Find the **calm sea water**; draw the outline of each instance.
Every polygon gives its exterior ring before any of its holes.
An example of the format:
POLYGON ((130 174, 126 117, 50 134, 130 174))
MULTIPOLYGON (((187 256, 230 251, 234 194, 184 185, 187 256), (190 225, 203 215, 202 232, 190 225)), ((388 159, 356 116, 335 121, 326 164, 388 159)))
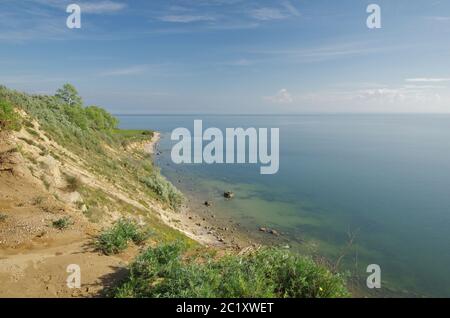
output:
POLYGON ((163 132, 161 144, 162 155, 158 159, 163 173, 174 181, 181 179, 180 187, 192 190, 213 201, 217 210, 238 220, 250 231, 256 232, 260 226, 272 227, 284 233, 283 238, 288 240, 292 248, 307 253, 324 255, 332 262, 346 251, 342 269, 361 275, 359 282, 364 286, 366 266, 370 264, 380 264, 382 272, 382 295, 400 295, 450 296, 450 115, 337 115, 253 116, 119 116, 122 128, 154 129, 163 132), (203 127, 217 127, 223 129, 230 127, 280 127, 280 169, 277 175, 259 175, 259 165, 174 165, 170 159, 170 132, 177 127, 185 127, 193 131, 193 119, 203 119, 203 127), (237 195, 236 199, 229 201, 220 200, 224 190, 233 190, 237 195), (348 232, 355 233, 354 243, 347 249, 348 232))

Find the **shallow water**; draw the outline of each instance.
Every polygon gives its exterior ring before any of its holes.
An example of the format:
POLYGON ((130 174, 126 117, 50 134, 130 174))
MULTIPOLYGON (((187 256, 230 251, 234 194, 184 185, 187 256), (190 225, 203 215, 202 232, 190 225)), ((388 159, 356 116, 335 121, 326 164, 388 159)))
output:
POLYGON ((403 295, 450 296, 450 115, 337 115, 241 116, 214 116, 208 115, 186 116, 119 116, 122 128, 153 129, 163 132, 158 161, 163 173, 183 190, 193 191, 206 200, 212 200, 217 212, 234 218, 251 232, 257 232, 260 226, 272 227, 283 233, 283 239, 288 241, 292 248, 303 252, 323 255, 333 262, 342 254, 348 241, 348 232, 356 233, 355 239, 344 260, 344 268, 361 275, 360 282, 364 283, 368 264, 380 264, 382 271, 382 287, 379 293, 387 295, 403 295), (204 128, 265 127, 280 128, 280 169, 277 175, 259 175, 259 165, 174 165, 170 158, 170 132, 177 127, 185 127, 193 131, 193 119, 202 119, 204 128), (223 190, 233 190, 237 197, 230 201, 222 200, 223 190))

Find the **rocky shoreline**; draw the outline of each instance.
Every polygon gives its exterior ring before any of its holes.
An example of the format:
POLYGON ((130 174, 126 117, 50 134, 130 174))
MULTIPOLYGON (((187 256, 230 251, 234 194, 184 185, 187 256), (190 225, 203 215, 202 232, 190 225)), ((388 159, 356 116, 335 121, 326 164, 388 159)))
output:
MULTIPOLYGON (((184 193, 186 201, 178 213, 167 213, 160 211, 161 216, 164 222, 171 227, 180 231, 190 238, 198 242, 202 245, 224 249, 230 249, 239 251, 251 247, 256 247, 267 242, 254 238, 246 229, 242 228, 240 223, 233 219, 217 215, 214 209, 214 201, 201 199, 198 195, 193 195, 189 193, 184 193)), ((160 155, 161 151, 157 149, 161 137, 161 133, 155 133, 151 141, 144 146, 145 151, 154 155, 160 155)), ((281 235, 277 230, 261 227, 256 227, 254 233, 260 233, 265 232, 268 236, 268 242, 270 238, 275 239, 281 235)), ((223 197, 227 200, 233 200, 235 197, 235 193, 224 189, 223 197)))

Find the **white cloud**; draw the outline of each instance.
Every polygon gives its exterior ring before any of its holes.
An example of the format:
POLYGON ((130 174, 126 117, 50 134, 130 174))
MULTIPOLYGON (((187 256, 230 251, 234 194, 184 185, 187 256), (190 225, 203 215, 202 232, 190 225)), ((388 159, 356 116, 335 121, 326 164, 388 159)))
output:
POLYGON ((407 82, 413 82, 418 83, 416 82, 429 83, 448 82, 450 81, 450 78, 410 78, 405 80, 407 82))
POLYGON ((166 15, 168 16, 163 16, 158 19, 165 22, 178 23, 189 23, 194 22, 209 21, 213 21, 216 19, 215 18, 211 16, 197 15, 166 15))
POLYGON ((250 12, 252 13, 250 13, 252 17, 258 20, 266 21, 271 20, 277 20, 286 18, 287 16, 280 11, 279 9, 273 8, 258 8, 260 9, 255 9, 250 12))
POLYGON ((345 58, 349 58, 355 56, 360 56, 376 54, 397 49, 401 47, 392 47, 377 45, 377 43, 368 41, 354 41, 356 42, 340 43, 332 43, 315 47, 287 48, 255 50, 253 49, 247 51, 247 52, 261 55, 265 55, 272 59, 278 59, 284 62, 305 63, 314 63, 345 58))
POLYGON ((280 90, 273 96, 269 96, 263 98, 274 103, 278 103, 283 104, 291 103, 293 102, 293 98, 286 88, 284 88, 280 90))
POLYGON ((393 106, 419 104, 430 105, 441 102, 444 96, 440 94, 445 92, 434 87, 415 85, 406 85, 398 87, 378 86, 356 89, 351 89, 325 90, 304 95, 297 95, 296 101, 318 103, 350 105, 370 105, 382 108, 388 105, 393 106))

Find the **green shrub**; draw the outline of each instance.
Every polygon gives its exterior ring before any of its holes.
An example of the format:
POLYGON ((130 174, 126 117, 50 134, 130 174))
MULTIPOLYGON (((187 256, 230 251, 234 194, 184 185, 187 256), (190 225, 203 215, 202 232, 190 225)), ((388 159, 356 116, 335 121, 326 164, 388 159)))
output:
POLYGON ((183 201, 183 197, 181 193, 165 178, 159 174, 154 174, 148 177, 142 177, 138 179, 144 184, 173 208, 176 209, 180 207, 183 201))
POLYGON ((18 131, 22 128, 21 120, 20 116, 15 112, 13 107, 8 101, 1 99, 0 100, 0 131, 3 130, 9 131, 12 130, 18 131))
POLYGON ((183 260, 181 256, 182 248, 177 242, 149 249, 144 252, 131 264, 129 275, 125 281, 112 292, 114 297, 170 297, 177 298, 181 297, 194 298, 204 297, 211 298, 253 298, 257 297, 266 298, 320 298, 349 297, 346 287, 344 278, 340 275, 331 273, 327 268, 318 265, 312 260, 283 250, 272 248, 264 248, 245 256, 236 255, 226 256, 217 260, 210 257, 201 260, 197 259, 183 260))
POLYGON ((90 106, 85 108, 85 112, 87 117, 91 122, 90 126, 94 129, 101 130, 109 130, 116 129, 119 123, 117 119, 103 109, 95 106, 90 106))
POLYGON ((95 244, 98 250, 102 252, 107 255, 116 254, 126 249, 131 241, 136 244, 141 244, 149 238, 150 232, 143 229, 138 226, 135 222, 128 220, 121 219, 113 227, 103 232, 97 239, 95 244))
POLYGON ((72 223, 69 217, 64 217, 52 222, 53 227, 59 230, 63 230, 68 228, 72 223))

